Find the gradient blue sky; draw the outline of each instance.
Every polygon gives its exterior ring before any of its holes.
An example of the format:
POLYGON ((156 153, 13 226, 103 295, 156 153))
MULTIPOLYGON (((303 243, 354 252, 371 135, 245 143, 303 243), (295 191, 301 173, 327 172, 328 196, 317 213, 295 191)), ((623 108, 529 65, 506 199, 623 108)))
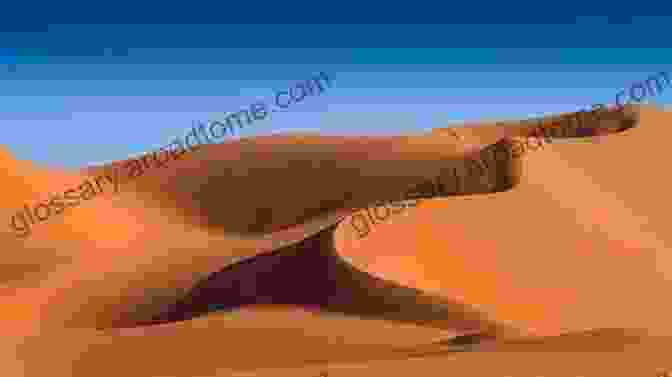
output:
MULTIPOLYGON (((186 133, 194 120, 221 119, 227 112, 239 110, 258 100, 272 102, 275 90, 282 90, 323 70, 333 78, 333 86, 318 97, 309 97, 284 112, 254 123, 242 135, 268 134, 280 130, 318 129, 327 134, 384 134, 413 133, 465 120, 530 117, 542 114, 576 110, 597 103, 613 103, 616 92, 659 71, 672 71, 671 47, 664 37, 671 18, 636 17, 620 23, 589 16, 564 25, 71 25, 53 25, 33 32, 4 32, 0 49, 0 121, 5 146, 19 157, 54 166, 74 167, 127 157, 165 144, 186 133)), ((671 104, 672 87, 648 103, 671 104)))

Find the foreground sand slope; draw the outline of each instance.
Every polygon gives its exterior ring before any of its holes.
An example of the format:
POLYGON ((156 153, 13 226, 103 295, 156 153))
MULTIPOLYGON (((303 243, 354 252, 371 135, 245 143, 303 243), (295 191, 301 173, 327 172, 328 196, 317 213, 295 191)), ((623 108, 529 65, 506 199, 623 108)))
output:
POLYGON ((15 376, 120 376, 137 377, 160 376, 320 376, 327 372, 329 376, 407 376, 412 375, 443 376, 447 375, 544 377, 609 376, 657 376, 657 371, 672 370, 672 360, 669 353, 672 348, 672 338, 652 336, 641 331, 609 329, 510 343, 492 345, 481 351, 452 352, 439 345, 417 345, 432 336, 425 329, 338 317, 316 317, 293 311, 280 312, 271 309, 268 313, 249 311, 245 321, 213 316, 206 321, 200 320, 167 327, 165 333, 155 337, 140 333, 114 337, 77 331, 30 340, 20 348, 21 366, 12 359, 5 363, 4 375, 15 376), (279 324, 287 326, 284 331, 271 330, 279 324))
POLYGON ((523 182, 512 191, 488 195, 428 200, 413 210, 374 226, 366 238, 358 240, 351 225, 345 222, 339 230, 338 252, 357 267, 381 277, 476 305, 499 320, 525 325, 539 334, 557 334, 562 332, 604 327, 635 327, 651 329, 658 333, 672 334, 671 303, 667 298, 672 288, 672 234, 669 230, 672 180, 666 172, 666 153, 672 133, 672 114, 648 108, 642 110, 640 127, 607 138, 597 145, 559 143, 532 154, 525 160, 523 182))
MULTIPOLYGON (((672 347, 672 337, 656 337, 642 331, 609 329, 522 341, 487 345, 483 349, 470 352, 451 352, 440 340, 449 333, 431 329, 374 320, 359 320, 351 317, 318 315, 289 308, 262 308, 225 315, 219 314, 190 321, 141 330, 129 330, 93 335, 88 330, 70 330, 25 340, 19 348, 18 360, 22 360, 23 374, 9 373, 5 375, 50 376, 177 376, 219 376, 242 375, 277 376, 318 376, 321 371, 328 370, 332 376, 350 376, 379 375, 401 376, 417 374, 438 376, 451 372, 477 376, 613 376, 652 375, 659 369, 672 368, 669 352, 672 347)), ((6 364, 6 372, 15 371, 19 366, 10 360, 6 364)))
POLYGON ((232 376, 274 376, 319 377, 418 376, 480 376, 543 377, 597 377, 612 376, 617 377, 643 376, 662 377, 666 371, 672 373, 672 360, 669 353, 672 339, 668 337, 652 337, 640 332, 629 330, 608 329, 520 343, 501 345, 488 352, 451 353, 417 356, 402 360, 374 360, 364 363, 336 363, 325 365, 311 365, 300 368, 277 369, 271 368, 239 373, 231 373, 232 376))

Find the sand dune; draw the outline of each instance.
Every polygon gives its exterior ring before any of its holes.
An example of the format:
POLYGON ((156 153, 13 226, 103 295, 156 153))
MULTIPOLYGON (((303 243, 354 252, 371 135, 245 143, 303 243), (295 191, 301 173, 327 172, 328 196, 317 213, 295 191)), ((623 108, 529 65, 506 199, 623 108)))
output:
POLYGON ((23 368, 26 375, 84 376, 92 374, 138 376, 318 376, 327 370, 331 376, 358 376, 379 375, 402 376, 414 374, 440 376, 450 373, 479 376, 610 376, 655 375, 658 371, 671 369, 669 350, 672 345, 672 338, 653 336, 642 331, 607 329, 532 340, 487 345, 481 350, 456 352, 437 341, 444 335, 431 329, 337 316, 318 316, 300 311, 275 309, 266 311, 242 311, 232 318, 221 315, 152 328, 123 335, 92 334, 79 330, 48 334, 25 341, 18 349, 18 360, 24 361, 22 365, 10 361, 5 364, 5 372, 23 368))
MULTIPOLYGON (((147 206, 146 197, 129 191, 117 198, 100 200, 77 208, 77 215, 56 219, 26 244, 4 234, 0 240, 9 252, 3 261, 2 319, 7 323, 5 334, 32 333, 32 338, 8 337, 0 343, 8 375, 96 375, 159 376, 270 375, 316 376, 328 369, 330 376, 440 374, 451 373, 469 375, 561 376, 650 375, 671 367, 672 331, 668 298, 672 279, 667 220, 669 181, 662 170, 671 114, 644 108, 640 127, 606 139, 599 145, 557 144, 526 158, 524 181, 511 192, 428 200, 415 209, 376 226, 365 240, 358 240, 347 219, 336 230, 335 246, 329 253, 304 257, 298 251, 311 245, 301 244, 226 268, 235 258, 214 259, 205 252, 220 245, 216 236, 175 220, 169 208, 147 208, 147 215, 134 217, 133 206, 147 206), (98 297, 95 293, 121 290, 114 277, 142 268, 148 280, 176 284, 170 298, 157 288, 156 296, 124 286, 127 296, 98 297), (451 338, 495 327, 497 333, 523 329, 545 337, 519 340, 486 341, 469 352, 457 352, 451 338), (137 262, 137 255, 105 254, 112 247, 128 247, 139 232, 145 237, 156 237, 157 247, 137 262), (124 330, 62 329, 60 323, 88 324, 175 322, 124 330), (94 318, 85 316, 86 310, 116 307, 120 300, 136 311, 102 313, 94 318), (209 266, 201 276, 188 276, 177 273, 184 262, 209 266), (189 250, 191 254, 172 257, 155 251, 163 247, 189 250), (97 266, 87 275, 77 275, 79 259, 97 266), (205 314, 211 304, 237 309, 228 313, 205 314), (73 242, 71 235, 88 235, 82 243, 73 242), (47 291, 50 282, 59 282, 59 290, 47 291), (181 290, 185 297, 176 303, 174 293, 181 290), (72 286, 90 287, 73 295, 72 286), (152 266, 169 265, 166 271, 152 266), (34 323, 55 324, 43 328, 34 323)), ((24 175, 2 176, 14 189, 3 198, 3 216, 10 214, 16 204, 41 190, 42 171, 2 151, 0 162, 24 175)), ((63 171, 60 184, 75 182, 82 176, 63 171)), ((303 232, 313 233, 334 223, 328 218, 303 232)), ((303 236, 285 233, 283 244, 303 236)), ((277 240, 256 243, 273 250, 277 240)))
POLYGON ((350 376, 354 377, 375 375, 394 376, 407 376, 411 375, 434 376, 459 375, 469 376, 564 377, 587 376, 631 376, 635 375, 656 376, 663 376, 670 371, 671 364, 669 354, 670 338, 646 336, 640 333, 609 329, 582 333, 547 339, 532 343, 504 345, 487 352, 447 353, 412 357, 402 360, 372 360, 365 363, 339 363, 320 365, 310 365, 299 368, 270 368, 251 372, 231 373, 236 376, 350 376))
POLYGON ((608 138, 599 144, 557 144, 536 152, 525 160, 523 182, 510 192, 426 201, 416 209, 376 226, 365 240, 358 240, 350 225, 344 223, 339 230, 339 254, 356 266, 375 275, 430 292, 459 299, 478 306, 498 319, 526 325, 536 333, 549 335, 600 327, 629 327, 654 329, 661 333, 671 333, 670 304, 664 297, 671 288, 672 261, 669 246, 672 239, 667 227, 671 205, 667 198, 672 182, 664 172, 665 153, 672 130, 667 126, 672 120, 672 114, 646 109, 642 111, 641 127, 608 138))

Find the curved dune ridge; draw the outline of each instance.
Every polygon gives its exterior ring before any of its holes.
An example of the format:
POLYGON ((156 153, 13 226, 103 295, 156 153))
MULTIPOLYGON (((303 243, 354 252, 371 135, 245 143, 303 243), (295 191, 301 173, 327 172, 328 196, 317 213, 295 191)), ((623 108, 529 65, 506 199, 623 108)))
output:
MULTIPOLYGON (((672 367, 667 350, 672 349, 669 294, 672 288, 671 237, 667 231, 670 181, 663 170, 672 114, 640 106, 640 127, 607 137, 599 144, 554 144, 525 158, 523 182, 509 192, 426 200, 413 209, 375 226, 366 238, 359 240, 348 218, 332 217, 316 221, 311 229, 281 231, 263 240, 241 240, 241 245, 254 244, 268 252, 242 261, 214 260, 199 251, 218 247, 220 235, 181 220, 179 213, 152 196, 150 181, 160 181, 165 173, 127 184, 117 197, 100 197, 72 210, 72 216, 53 219, 25 242, 3 234, 0 239, 7 249, 21 251, 3 255, 1 302, 7 334, 31 327, 32 338, 5 337, 0 346, 8 375, 84 376, 93 374, 139 376, 291 375, 295 376, 344 375, 444 375, 449 372, 467 375, 564 376, 651 375, 672 367), (96 293, 123 290, 130 293, 122 298, 136 311, 99 316, 95 321, 72 309, 73 301, 85 309, 115 306, 120 297, 98 297, 96 293), (133 286, 116 287, 115 276, 140 269, 150 281, 157 281, 156 293, 133 291, 133 286), (163 246, 188 249, 193 255, 169 254, 142 249, 148 255, 136 261, 134 234, 155 239, 157 250, 163 246), (209 269, 199 277, 180 275, 184 263, 201 263, 209 269), (77 326, 36 328, 23 319, 58 324, 72 316, 77 326), (167 297, 160 282, 170 280, 183 294, 167 297), (127 247, 128 254, 105 254, 110 247, 127 247), (78 262, 96 266, 88 274, 79 273, 78 262), (87 327, 98 323, 113 324, 100 332, 87 327), (147 209, 147 218, 135 217, 135 208, 147 209), (72 234, 89 236, 79 244, 70 239, 72 234), (315 235, 296 244, 306 233, 315 235), (73 290, 83 284, 90 289, 73 290)), ((45 179, 42 171, 0 149, 1 179, 8 183, 2 206, 5 219, 31 195, 59 186, 45 179)), ((59 184, 74 184, 106 167, 85 169, 86 175, 60 171, 59 184)), ((190 157, 180 165, 184 170, 197 169, 190 157)))
POLYGON ((672 287, 671 234, 667 225, 672 204, 667 200, 672 182, 663 171, 667 141, 672 134, 672 114, 642 107, 640 127, 618 135, 609 136, 599 145, 573 144, 557 144, 540 151, 525 160, 523 182, 512 191, 498 194, 430 200, 406 215, 390 219, 388 223, 377 225, 367 238, 357 242, 351 227, 343 227, 341 238, 343 245, 342 255, 356 266, 375 275, 448 297, 455 297, 478 306, 498 319, 527 324, 530 330, 541 335, 601 327, 644 327, 667 333, 672 331, 669 301, 662 298, 672 287))

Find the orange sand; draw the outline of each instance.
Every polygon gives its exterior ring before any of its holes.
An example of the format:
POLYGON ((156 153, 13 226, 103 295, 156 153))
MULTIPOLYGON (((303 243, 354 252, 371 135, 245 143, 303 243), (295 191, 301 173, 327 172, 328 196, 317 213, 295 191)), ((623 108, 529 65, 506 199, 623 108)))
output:
MULTIPOLYGON (((29 253, 18 240, 3 234, 0 239, 5 251, 0 268, 4 331, 0 346, 3 375, 50 376, 230 376, 319 376, 328 369, 329 376, 475 375, 482 376, 655 376, 660 369, 672 370, 672 336, 671 308, 672 262, 668 245, 672 240, 667 224, 672 203, 666 198, 672 185, 664 166, 672 114, 646 108, 639 128, 606 138, 601 144, 555 144, 527 158, 523 183, 508 193, 432 200, 372 228, 372 232, 360 242, 346 220, 337 231, 337 251, 357 267, 378 276, 476 306, 494 318, 549 337, 514 343, 497 343, 477 352, 449 353, 438 342, 451 336, 450 331, 377 319, 307 312, 293 308, 249 308, 233 314, 219 313, 189 321, 136 330, 123 330, 98 334, 86 329, 32 331, 38 336, 24 339, 18 336, 42 318, 35 305, 45 305, 55 298, 42 296, 36 284, 56 266, 67 265, 82 245, 74 249, 69 234, 89 234, 91 250, 105 250, 95 240, 104 232, 109 246, 124 245, 132 239, 128 232, 155 232, 162 242, 208 248, 217 244, 197 244, 198 234, 175 239, 167 213, 131 224, 113 221, 124 216, 111 200, 77 208, 77 217, 60 219, 36 233, 29 253), (629 330, 583 330, 608 328, 629 330)), ((0 165, 12 165, 25 176, 0 176, 21 188, 3 194, 1 215, 6 219, 32 193, 43 189, 41 172, 26 162, 15 161, 7 151, 0 151, 0 165)), ((100 274, 117 273, 131 267, 123 255, 94 254, 87 260, 100 262, 100 274)), ((106 280, 90 275, 86 284, 103 287, 106 280)), ((77 184, 80 177, 63 172, 63 181, 77 184)))

